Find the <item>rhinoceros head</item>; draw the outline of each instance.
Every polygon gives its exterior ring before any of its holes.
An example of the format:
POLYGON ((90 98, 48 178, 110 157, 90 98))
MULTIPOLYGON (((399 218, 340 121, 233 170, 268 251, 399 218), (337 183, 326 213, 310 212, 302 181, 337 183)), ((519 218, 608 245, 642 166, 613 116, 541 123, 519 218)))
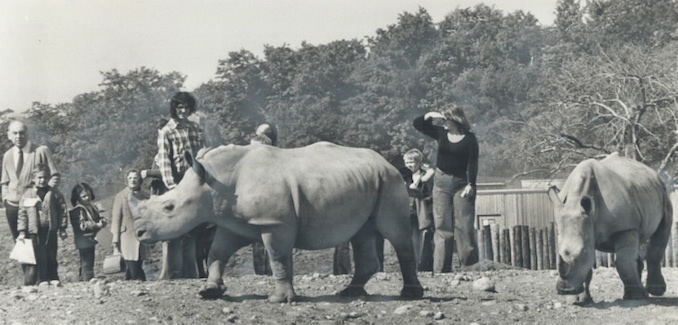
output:
POLYGON ((176 238, 186 233, 202 223, 213 221, 214 217, 211 188, 208 182, 210 176, 203 165, 199 162, 189 153, 185 151, 184 158, 190 168, 185 173, 182 179, 175 188, 159 196, 153 196, 139 205, 139 217, 135 221, 135 228, 138 239, 143 242, 148 243, 176 238))
POLYGON ((554 188, 549 188, 549 196, 554 205, 555 220, 558 232, 558 267, 559 277, 557 281, 556 288, 559 294, 580 294, 584 289, 584 284, 594 265, 595 257, 595 248, 594 227, 592 215, 593 209, 593 201, 589 196, 569 197, 563 203, 554 188))

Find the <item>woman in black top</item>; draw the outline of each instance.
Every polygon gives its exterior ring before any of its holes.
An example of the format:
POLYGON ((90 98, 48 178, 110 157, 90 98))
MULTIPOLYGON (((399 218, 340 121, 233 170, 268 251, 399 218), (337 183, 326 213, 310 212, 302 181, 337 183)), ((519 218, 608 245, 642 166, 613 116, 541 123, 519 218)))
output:
POLYGON ((474 225, 476 184, 479 147, 474 133, 470 132, 470 124, 461 108, 452 105, 439 112, 429 112, 414 119, 414 127, 422 133, 436 140, 438 144, 437 163, 434 179, 434 187, 432 195, 435 232, 434 233, 434 272, 451 272, 453 239, 456 239, 456 247, 461 265, 471 265, 478 262, 478 250, 474 225))

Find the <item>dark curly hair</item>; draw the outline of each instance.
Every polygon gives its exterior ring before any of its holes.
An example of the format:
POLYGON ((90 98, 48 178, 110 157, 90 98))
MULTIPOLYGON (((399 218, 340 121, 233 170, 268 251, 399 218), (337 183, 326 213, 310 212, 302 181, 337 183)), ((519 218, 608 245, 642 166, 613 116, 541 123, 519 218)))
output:
POLYGON ((186 92, 178 92, 170 99, 170 113, 171 117, 177 119, 178 117, 176 112, 178 105, 184 105, 188 110, 190 115, 196 111, 196 100, 190 93, 186 92))
POLYGON ((71 198, 70 200, 73 206, 77 205, 78 201, 80 197, 80 193, 84 191, 87 191, 90 196, 91 201, 94 201, 95 199, 94 191, 92 187, 88 184, 83 182, 80 182, 74 186, 71 192, 71 198))

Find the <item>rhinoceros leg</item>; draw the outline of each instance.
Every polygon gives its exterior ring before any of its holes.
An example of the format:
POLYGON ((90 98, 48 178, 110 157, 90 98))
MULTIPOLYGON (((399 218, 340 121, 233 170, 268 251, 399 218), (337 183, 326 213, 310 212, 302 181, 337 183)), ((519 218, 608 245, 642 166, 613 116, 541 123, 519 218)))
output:
POLYGON ((654 233, 650 239, 650 244, 648 248, 646 257, 647 263, 647 272, 648 270, 646 281, 647 291, 654 296, 659 296, 664 294, 666 290, 666 283, 661 271, 661 263, 671 234, 672 214, 669 206, 665 211, 665 216, 655 233, 654 233))
POLYGON ((355 270, 354 275, 349 285, 339 293, 341 296, 352 297, 366 296, 367 292, 365 291, 364 286, 369 280, 380 268, 376 245, 376 231, 372 222, 367 222, 351 240, 354 256, 355 270))
POLYGON ((589 270, 583 285, 584 286, 584 290, 582 293, 578 294, 573 302, 575 305, 579 305, 581 306, 586 305, 593 302, 592 298, 590 294, 590 285, 592 278, 593 271, 589 270))
POLYGON ((404 298, 421 298, 423 295, 423 289, 417 277, 416 269, 417 263, 415 256, 414 247, 411 239, 412 235, 412 226, 410 223, 409 216, 403 214, 398 205, 393 204, 391 209, 386 208, 380 213, 383 213, 382 217, 377 219, 377 229, 392 245, 396 252, 404 284, 403 288, 400 295, 404 298), (383 216, 391 216, 391 218, 387 218, 383 216))
POLYGON ((642 285, 640 274, 638 272, 638 260, 640 256, 639 251, 639 240, 637 231, 627 231, 617 235, 615 239, 616 267, 619 275, 624 285, 624 299, 642 299, 647 298, 647 293, 645 289, 642 285))
POLYGON ((228 260, 236 251, 252 242, 252 240, 241 236, 223 227, 217 227, 216 233, 209 252, 208 261, 208 277, 205 284, 199 291, 200 295, 204 298, 212 299, 221 297, 226 290, 223 280, 223 274, 225 265, 228 260))
POLYGON ((404 298, 419 298, 423 297, 423 289, 416 275, 416 263, 413 246, 411 242, 407 237, 404 241, 402 238, 398 240, 389 239, 395 250, 397 255, 399 264, 404 281, 404 285, 400 295, 404 298))
POLYGON ((275 282, 275 289, 268 299, 271 302, 277 303, 282 302, 291 302, 295 300, 296 296, 293 286, 293 262, 292 258, 293 252, 293 248, 296 235, 296 227, 288 225, 281 225, 277 226, 268 226, 262 233, 262 239, 265 246, 270 257, 271 268, 275 282))

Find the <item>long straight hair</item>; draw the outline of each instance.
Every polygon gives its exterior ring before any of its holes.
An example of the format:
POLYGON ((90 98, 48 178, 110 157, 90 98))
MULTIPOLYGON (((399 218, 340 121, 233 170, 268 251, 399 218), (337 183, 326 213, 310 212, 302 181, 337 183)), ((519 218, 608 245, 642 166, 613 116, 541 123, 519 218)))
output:
POLYGON ((471 126, 462 108, 454 104, 450 104, 442 110, 442 114, 444 115, 446 119, 452 120, 458 124, 464 133, 471 131, 471 126))

